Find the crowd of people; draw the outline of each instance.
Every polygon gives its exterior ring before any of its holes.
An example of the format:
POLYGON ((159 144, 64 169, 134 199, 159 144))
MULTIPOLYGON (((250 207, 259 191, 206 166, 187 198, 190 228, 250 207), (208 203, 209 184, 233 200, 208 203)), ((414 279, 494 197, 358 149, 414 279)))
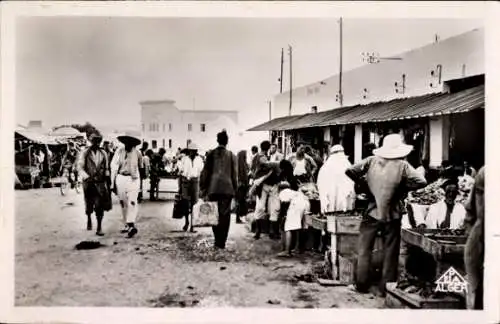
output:
MULTIPOLYGON (((270 239, 277 240, 283 236, 283 248, 278 257, 291 257, 297 245, 300 253, 305 228, 305 215, 309 213, 325 215, 353 210, 357 200, 363 199, 367 202, 360 225, 355 290, 362 293, 367 292, 370 284, 371 256, 376 235, 383 235, 384 254, 379 293, 385 296, 385 283, 397 281, 401 234, 404 218, 409 218, 409 227, 464 229, 471 233, 467 243, 465 262, 476 301, 472 307, 478 307, 482 286, 482 262, 484 235, 483 225, 484 213, 484 166, 478 173, 469 165, 454 166, 444 162, 435 180, 430 177, 430 170, 425 161, 420 168, 414 168, 406 159, 413 147, 405 144, 399 134, 386 135, 380 148, 374 148, 366 158, 353 165, 345 154, 342 146, 338 144, 331 147, 325 160, 308 145, 302 145, 286 156, 267 140, 260 143, 260 149, 252 146, 249 157, 246 149, 235 153, 227 149, 229 138, 225 130, 217 134, 217 146, 202 156, 195 144, 191 143, 171 160, 165 159, 165 150, 161 149, 155 154, 144 142, 140 150, 140 134, 128 133, 117 138, 125 145, 115 150, 99 146, 102 139, 97 133, 90 136, 91 145, 79 155, 77 167, 83 180, 88 230, 92 229, 91 215, 94 211, 97 219, 97 235, 102 235, 102 221, 104 212, 111 209, 111 191, 119 198, 124 227, 122 232, 132 239, 138 232, 136 221, 145 179, 150 178, 150 200, 158 199, 158 184, 167 164, 175 162, 172 168, 177 171, 179 189, 178 202, 183 202, 186 207, 183 214, 185 220, 183 230, 193 230, 192 215, 194 205, 201 201, 216 202, 218 209, 218 225, 212 226, 215 249, 225 249, 231 221, 231 212, 236 212, 236 223, 242 223, 244 218, 255 225, 254 239, 259 240, 267 226, 270 239), (415 216, 413 199, 429 193, 438 199, 429 206, 429 213, 424 220, 415 216)), ((76 157, 71 148, 64 158, 72 160, 76 157)))

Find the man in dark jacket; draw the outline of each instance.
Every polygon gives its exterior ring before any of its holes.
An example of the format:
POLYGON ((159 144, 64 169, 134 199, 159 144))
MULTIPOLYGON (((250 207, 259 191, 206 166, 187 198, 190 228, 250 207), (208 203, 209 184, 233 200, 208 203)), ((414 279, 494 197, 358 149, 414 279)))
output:
POLYGON ((483 309, 483 279, 484 257, 484 190, 485 172, 483 166, 478 172, 475 181, 468 203, 466 204, 467 216, 465 221, 466 229, 468 236, 464 252, 466 273, 468 277, 467 302, 467 309, 483 309))
POLYGON ((382 274, 379 286, 381 296, 385 296, 385 286, 387 282, 396 282, 401 234, 401 219, 403 212, 403 205, 402 200, 408 191, 423 188, 426 184, 425 178, 412 167, 405 159, 412 150, 413 146, 404 144, 399 134, 390 134, 385 137, 382 148, 373 150, 374 155, 347 169, 346 173, 354 182, 362 185, 370 194, 370 201, 362 219, 359 231, 358 255, 356 279, 356 290, 363 293, 368 291, 370 284, 371 257, 377 232, 382 233, 384 240, 384 256, 382 274))
POLYGON ((226 244, 230 225, 231 207, 231 202, 236 192, 238 184, 237 167, 237 160, 235 155, 230 151, 226 149, 228 142, 228 136, 225 130, 216 135, 217 137, 218 147, 210 151, 207 155, 206 162, 200 176, 200 190, 201 196, 208 200, 217 202, 219 217, 218 225, 212 227, 215 240, 215 248, 224 249, 226 244))
POLYGON ((92 230, 92 225, 91 214, 95 211, 97 222, 97 228, 96 235, 100 236, 104 235, 102 231, 102 223, 104 212, 108 210, 107 206, 110 205, 111 196, 109 191, 110 177, 110 164, 106 152, 99 147, 103 137, 99 134, 95 133, 88 138, 92 145, 83 151, 78 160, 78 173, 82 176, 85 205, 85 210, 87 217, 87 230, 92 230))

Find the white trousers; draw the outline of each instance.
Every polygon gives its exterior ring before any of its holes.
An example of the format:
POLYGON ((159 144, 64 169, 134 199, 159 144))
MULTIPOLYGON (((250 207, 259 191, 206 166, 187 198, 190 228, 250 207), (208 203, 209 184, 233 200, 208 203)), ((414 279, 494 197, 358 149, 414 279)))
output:
POLYGON ((136 221, 138 213, 138 204, 137 200, 140 187, 140 179, 133 180, 130 176, 117 175, 116 181, 117 193, 119 199, 122 210, 123 223, 133 223, 136 221))

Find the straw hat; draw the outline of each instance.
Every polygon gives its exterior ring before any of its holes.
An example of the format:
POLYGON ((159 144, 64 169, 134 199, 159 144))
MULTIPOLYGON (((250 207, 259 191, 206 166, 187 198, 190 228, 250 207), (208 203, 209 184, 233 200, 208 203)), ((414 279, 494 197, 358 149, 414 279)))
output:
POLYGON ((380 157, 388 159, 397 159, 405 157, 412 151, 413 147, 412 145, 408 145, 403 143, 402 137, 398 134, 390 134, 384 138, 382 147, 373 150, 373 154, 380 157))
POLYGON ((332 146, 330 149, 330 154, 336 154, 334 153, 344 152, 344 149, 342 145, 337 144, 337 145, 332 146))
POLYGON ((123 134, 117 137, 117 139, 124 144, 126 143, 130 143, 134 146, 137 146, 141 144, 141 133, 136 131, 127 131, 123 134))

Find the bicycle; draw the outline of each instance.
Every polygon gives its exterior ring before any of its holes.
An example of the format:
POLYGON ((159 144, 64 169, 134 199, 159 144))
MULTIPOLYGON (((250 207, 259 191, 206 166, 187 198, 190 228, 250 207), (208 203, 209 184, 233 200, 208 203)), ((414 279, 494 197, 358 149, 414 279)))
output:
POLYGON ((79 176, 74 172, 70 172, 70 166, 69 168, 68 166, 63 168, 62 175, 62 181, 60 185, 60 192, 62 196, 65 196, 67 192, 68 188, 68 186, 75 190, 78 193, 82 192, 81 191, 82 184, 79 176), (72 182, 73 186, 69 186, 72 182))

